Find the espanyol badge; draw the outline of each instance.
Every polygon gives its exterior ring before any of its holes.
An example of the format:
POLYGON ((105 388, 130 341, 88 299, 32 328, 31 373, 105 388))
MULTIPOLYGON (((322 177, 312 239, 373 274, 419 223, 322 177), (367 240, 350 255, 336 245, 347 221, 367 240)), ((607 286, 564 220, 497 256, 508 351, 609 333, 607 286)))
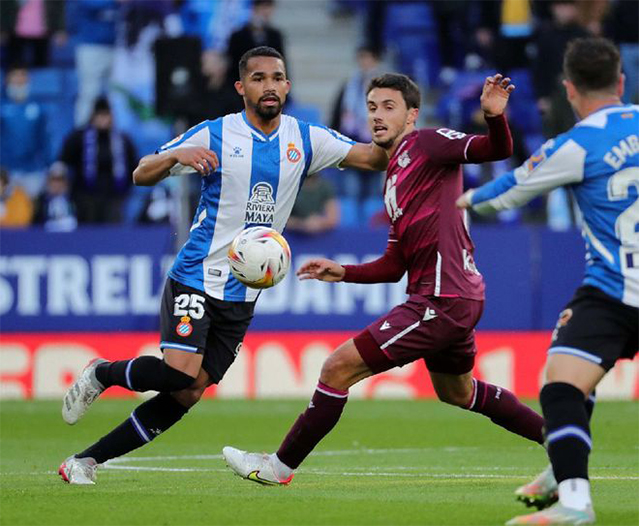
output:
POLYGON ((300 161, 301 157, 301 152, 296 148, 294 143, 289 143, 288 146, 286 153, 287 158, 290 162, 294 164, 300 161))
POLYGON ((176 328, 176 332, 179 336, 183 337, 187 337, 193 332, 193 327, 190 323, 190 316, 183 316, 180 322, 176 328))

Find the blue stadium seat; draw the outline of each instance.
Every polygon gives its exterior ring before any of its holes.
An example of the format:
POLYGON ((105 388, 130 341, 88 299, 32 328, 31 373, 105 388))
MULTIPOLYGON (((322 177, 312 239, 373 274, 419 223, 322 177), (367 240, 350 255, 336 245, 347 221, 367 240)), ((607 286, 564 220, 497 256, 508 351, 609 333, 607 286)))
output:
POLYGON ((365 200, 363 204, 362 211, 363 220, 365 223, 365 225, 370 225, 371 221, 373 217, 381 212, 383 213, 385 207, 383 199, 380 197, 372 197, 365 200))
POLYGON ((64 141, 66 137, 74 128, 74 104, 70 101, 60 100, 56 102, 47 102, 43 103, 44 108, 47 115, 47 134, 49 138, 50 152, 54 159, 59 156, 64 141))
POLYGON ((61 99, 64 95, 64 75, 63 70, 56 68, 44 68, 40 69, 34 69, 30 71, 31 83, 30 90, 30 94, 32 98, 38 101, 43 101, 61 99))
POLYGON ((426 86, 435 84, 440 71, 441 63, 439 49, 436 34, 435 20, 432 13, 432 6, 426 2, 395 2, 388 5, 385 19, 384 40, 390 47, 396 50, 396 65, 400 71, 412 77, 418 84, 426 86))
POLYGON ((339 199, 340 209, 340 227, 346 227, 359 226, 361 223, 358 211, 358 206, 356 200, 352 198, 343 197, 339 199))
POLYGON ((310 104, 302 104, 295 102, 291 102, 286 105, 285 112, 286 114, 308 123, 322 123, 320 108, 310 104))
POLYGON ((30 75, 31 79, 30 94, 33 99, 40 102, 74 101, 77 94, 77 75, 74 69, 70 68, 41 68, 31 70, 30 75))

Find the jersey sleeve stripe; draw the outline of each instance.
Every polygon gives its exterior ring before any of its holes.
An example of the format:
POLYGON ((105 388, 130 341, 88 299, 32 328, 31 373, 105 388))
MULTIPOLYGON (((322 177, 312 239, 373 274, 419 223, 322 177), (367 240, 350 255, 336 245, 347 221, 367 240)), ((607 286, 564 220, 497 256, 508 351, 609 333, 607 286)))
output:
POLYGON ((468 161, 467 153, 469 148, 469 146, 472 141, 476 136, 477 135, 474 135, 470 136, 465 146, 463 154, 466 161, 468 161))
POLYGON ((155 153, 160 153, 166 151, 177 148, 185 142, 203 130, 207 129, 210 121, 203 121, 203 122, 191 128, 181 135, 161 146, 155 153))
POLYGON ((305 158, 305 162, 304 171, 300 180, 299 187, 301 190, 301 187, 308 174, 312 162, 313 156, 313 151, 312 142, 310 136, 310 125, 301 121, 297 121, 297 122, 302 139, 302 144, 304 152, 305 158))
POLYGON ((335 138, 347 144, 352 145, 356 144, 356 141, 353 140, 339 133, 332 129, 322 125, 314 124, 310 124, 307 126, 311 127, 311 126, 325 130, 327 132, 335 138))

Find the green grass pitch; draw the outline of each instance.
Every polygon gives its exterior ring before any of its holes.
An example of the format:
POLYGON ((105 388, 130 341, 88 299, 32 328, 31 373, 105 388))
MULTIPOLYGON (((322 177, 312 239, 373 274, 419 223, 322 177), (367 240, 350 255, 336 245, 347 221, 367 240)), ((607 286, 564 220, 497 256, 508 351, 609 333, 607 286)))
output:
MULTIPOLYGON (((542 448, 500 429, 485 418, 434 401, 350 401, 340 423, 308 459, 289 487, 264 487, 233 476, 219 456, 224 444, 257 451, 274 451, 297 414, 304 409, 305 401, 206 401, 195 407, 180 424, 152 443, 99 472, 97 486, 72 486, 62 483, 55 471, 67 455, 77 452, 126 418, 137 402, 99 400, 81 422, 71 428, 61 421, 59 402, 1 402, 0 525, 168 525, 497 525, 526 510, 513 499, 513 490, 547 465, 542 448)), ((591 475, 598 525, 639 525, 639 405, 635 402, 602 402, 597 404, 593 421, 594 452, 591 457, 591 475)))

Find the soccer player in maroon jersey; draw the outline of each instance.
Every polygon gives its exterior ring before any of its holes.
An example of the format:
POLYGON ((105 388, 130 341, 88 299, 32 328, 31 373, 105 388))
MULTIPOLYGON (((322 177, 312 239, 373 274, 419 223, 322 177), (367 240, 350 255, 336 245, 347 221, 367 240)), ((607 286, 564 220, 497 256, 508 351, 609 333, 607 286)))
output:
POLYGON ((481 97, 481 106, 489 129, 488 136, 469 135, 445 128, 416 130, 415 126, 420 106, 419 88, 406 75, 386 74, 372 80, 367 95, 368 115, 374 142, 385 150, 389 158, 384 199, 391 224, 386 252, 379 260, 359 265, 344 265, 325 259, 314 259, 304 264, 297 273, 303 279, 364 283, 397 282, 408 271, 408 299, 339 347, 324 363, 316 390, 308 407, 298 418, 274 455, 261 455, 225 446, 223 454, 230 468, 244 478, 266 484, 288 484, 294 471, 321 440, 336 425, 347 401, 349 387, 370 376, 423 358, 428 369, 439 400, 488 416, 494 423, 542 445, 542 417, 523 404, 509 390, 472 378, 476 350, 473 332, 484 308, 484 283, 473 259, 474 247, 465 224, 465 214, 456 208, 455 201, 463 193, 461 164, 493 161, 509 157, 512 152, 512 141, 504 111, 514 86, 499 74, 486 79, 481 97))

